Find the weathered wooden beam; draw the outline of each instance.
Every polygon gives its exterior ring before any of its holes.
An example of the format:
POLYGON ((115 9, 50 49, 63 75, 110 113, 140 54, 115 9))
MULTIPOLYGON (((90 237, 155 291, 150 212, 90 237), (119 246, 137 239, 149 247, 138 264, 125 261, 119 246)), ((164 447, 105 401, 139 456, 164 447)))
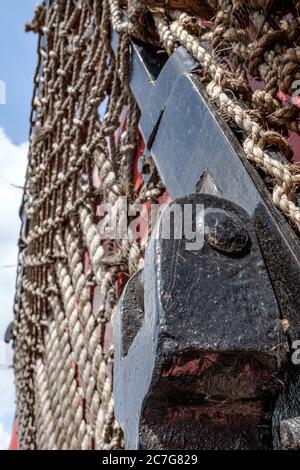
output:
POLYGON ((169 9, 173 9, 182 10, 190 14, 199 16, 207 18, 212 16, 217 7, 218 3, 216 0, 205 1, 193 0, 122 0, 121 4, 128 6, 129 13, 145 12, 155 8, 169 9))
POLYGON ((208 2, 204 0, 203 1, 191 0, 141 0, 136 3, 145 3, 149 7, 158 7, 176 9, 185 11, 185 12, 204 17, 211 15, 217 7, 218 3, 217 1, 210 1, 208 2))
MULTIPOLYGON (((133 16, 138 15, 139 13, 143 14, 150 10, 157 8, 161 8, 166 10, 171 9, 175 9, 185 11, 186 13, 208 19, 213 17, 220 8, 218 0, 121 0, 121 4, 127 7, 130 17, 133 13, 133 16)), ((234 3, 235 11, 259 8, 259 9, 266 10, 270 13, 271 9, 283 7, 282 0, 236 0, 234 3)), ((290 0, 285 2, 287 9, 289 9, 288 4, 292 2, 290 0)))

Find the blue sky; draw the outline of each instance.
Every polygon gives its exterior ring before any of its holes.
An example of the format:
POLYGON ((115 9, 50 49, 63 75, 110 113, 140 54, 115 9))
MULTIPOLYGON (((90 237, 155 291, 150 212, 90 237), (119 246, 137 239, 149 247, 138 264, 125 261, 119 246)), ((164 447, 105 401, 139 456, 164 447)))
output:
POLYGON ((36 62, 36 37, 33 33, 24 33, 24 24, 31 19, 37 0, 0 0, 0 79, 6 83, 7 102, 6 106, 0 106, 0 125, 6 132, 16 145, 28 140, 28 121, 29 105, 31 100, 32 88, 32 78, 36 62))
POLYGON ((0 0, 0 85, 4 83, 6 91, 6 103, 0 98, 0 398, 0 449, 6 448, 11 430, 11 425, 15 409, 14 400, 13 373, 8 367, 11 362, 11 353, 3 343, 3 337, 6 327, 12 318, 12 309, 16 268, 18 235, 20 227, 18 212, 22 194, 21 189, 16 189, 14 185, 23 186, 26 163, 29 126, 28 122, 33 84, 33 77, 36 61, 36 48, 37 40, 36 35, 24 32, 24 24, 32 18, 35 6, 38 2, 34 0, 0 0))

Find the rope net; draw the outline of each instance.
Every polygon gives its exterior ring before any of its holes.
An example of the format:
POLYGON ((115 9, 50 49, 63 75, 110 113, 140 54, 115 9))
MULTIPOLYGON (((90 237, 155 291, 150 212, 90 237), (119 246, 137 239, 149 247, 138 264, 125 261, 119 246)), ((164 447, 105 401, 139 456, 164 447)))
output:
POLYGON ((38 34, 38 63, 34 82, 27 178, 21 211, 23 223, 18 273, 14 331, 18 432, 20 449, 120 449, 123 445, 122 433, 114 415, 112 386, 113 360, 112 320, 121 287, 142 266, 145 243, 133 240, 102 240, 97 229, 97 208, 104 202, 110 203, 116 213, 124 195, 132 202, 157 201, 164 190, 161 183, 134 185, 133 162, 140 142, 138 131, 139 111, 128 85, 128 57, 130 36, 154 44, 171 54, 178 45, 183 45, 200 63, 199 78, 205 86, 208 97, 236 131, 241 131, 245 155, 259 170, 273 194, 274 203, 283 213, 297 232, 300 228, 300 210, 297 203, 300 176, 293 147, 299 136, 299 108, 295 88, 300 77, 299 1, 223 0, 185 1, 52 0, 37 8, 34 19, 26 28, 38 34), (114 54, 110 41, 112 27, 119 33, 118 51, 114 54), (286 160, 276 158, 268 152, 271 147, 281 151, 286 160))

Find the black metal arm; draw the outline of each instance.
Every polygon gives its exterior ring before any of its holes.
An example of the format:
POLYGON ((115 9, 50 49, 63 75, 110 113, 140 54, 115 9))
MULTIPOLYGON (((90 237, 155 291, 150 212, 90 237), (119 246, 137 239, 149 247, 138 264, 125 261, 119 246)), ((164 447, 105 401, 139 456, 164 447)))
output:
MULTIPOLYGON (((190 275, 185 267, 184 255, 177 245, 161 245, 161 253, 166 248, 168 263, 176 259, 171 274, 153 249, 153 239, 147 252, 144 278, 144 295, 146 300, 143 315, 133 299, 138 277, 130 282, 121 301, 116 327, 117 351, 115 377, 115 391, 117 416, 123 425, 128 446, 152 448, 156 446, 190 448, 202 447, 217 448, 281 448, 280 423, 300 415, 300 369, 291 363, 291 344, 300 338, 300 257, 299 240, 288 223, 275 207, 268 191, 258 173, 247 160, 237 137, 217 113, 207 97, 195 74, 198 65, 181 46, 169 60, 149 46, 132 43, 131 58, 131 89, 141 109, 140 130, 166 189, 173 199, 182 198, 188 194, 199 193, 189 198, 203 198, 210 207, 218 196, 220 203, 232 208, 232 203, 246 212, 248 219, 246 223, 257 256, 245 256, 248 273, 242 280, 238 275, 241 261, 226 256, 221 261, 214 251, 212 258, 200 253, 188 263, 190 275), (212 384, 224 379, 229 382, 228 391, 220 394, 229 406, 222 419, 215 414, 219 404, 204 405, 202 385, 210 397, 213 394, 201 372, 195 376, 188 374, 189 388, 179 387, 180 377, 173 377, 170 370, 183 368, 191 360, 202 358, 208 352, 219 357, 212 369, 212 384), (162 315, 168 324, 169 313, 182 335, 165 336, 158 323, 152 323, 162 315), (241 386, 244 393, 237 392, 237 403, 244 402, 239 414, 246 419, 238 425, 230 410, 232 395, 241 386), (195 343, 195 358, 185 343, 190 320, 197 339, 195 343), (222 293, 217 302, 226 303, 222 316, 207 299, 213 291, 222 293), (263 356, 268 354, 265 348, 274 352, 279 362, 276 366, 264 361, 263 356), (166 312, 161 303, 161 296, 171 297, 172 313, 166 312), (248 382, 239 379, 242 365, 254 374, 248 382), (226 269, 236 263, 236 277, 226 278, 226 269), (149 259, 162 269, 162 278, 158 280, 149 259), (176 412, 171 398, 179 393, 178 407, 185 412, 176 412), (200 420, 191 418, 198 391, 201 404, 197 403, 195 414, 200 420), (172 353, 166 358, 163 352, 166 344, 172 344, 172 353), (222 433, 219 428, 223 418, 231 423, 222 433), (174 278, 174 268, 183 283, 184 291, 174 278), (267 420, 265 412, 261 412, 268 402, 271 418, 267 420), (237 322, 231 329, 227 326, 231 314, 237 322), (245 297, 241 305, 237 299, 235 289, 245 297), (252 350, 240 346, 249 340, 252 345, 252 350), (279 320, 285 320, 287 331, 279 327, 279 320), (249 325, 244 314, 248 311, 252 312, 249 325), (129 337, 126 355, 121 352, 129 337), (251 397, 246 394, 256 386, 258 387, 251 397), (146 316, 153 317, 151 322, 146 325, 146 316), (161 292, 156 289, 155 282, 161 284, 161 292), (218 366, 225 368, 223 376, 219 372, 218 366), (206 283, 210 271, 213 281, 206 283), (170 398, 172 411, 167 413, 170 398), (205 274, 200 270, 205 261, 205 274), (163 375, 168 366, 168 379, 163 375), (228 284, 228 290, 223 291, 223 286, 228 284), (188 314, 193 306, 193 315, 188 314), (202 341, 207 334, 207 342, 202 341)), ((272 156, 282 160, 282 155, 272 151, 272 156)))

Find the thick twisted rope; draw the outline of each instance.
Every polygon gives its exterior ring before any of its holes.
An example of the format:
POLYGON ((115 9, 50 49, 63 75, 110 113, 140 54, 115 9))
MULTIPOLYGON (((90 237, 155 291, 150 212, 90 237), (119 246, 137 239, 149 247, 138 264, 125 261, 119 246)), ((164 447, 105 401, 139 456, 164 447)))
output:
MULTIPOLYGON (((299 178, 299 170, 291 165, 281 163, 268 155, 264 148, 269 142, 270 133, 266 131, 255 121, 251 117, 250 113, 240 107, 238 103, 226 94, 223 90, 224 83, 228 85, 228 80, 226 76, 226 70, 217 63, 211 54, 207 52, 201 44, 200 40, 190 34, 183 24, 192 21, 185 13, 173 12, 173 17, 177 19, 166 29, 166 22, 161 20, 161 16, 156 16, 156 23, 162 26, 157 30, 162 33, 161 40, 166 44, 166 48, 170 48, 170 44, 173 40, 173 49, 178 42, 182 45, 195 57, 202 67, 204 72, 209 74, 210 80, 206 88, 208 95, 227 116, 239 126, 248 136, 243 145, 247 158, 268 175, 272 177, 275 181, 273 194, 273 200, 275 204, 292 222, 300 231, 300 208, 295 204, 296 182, 299 178)), ((283 145, 282 140, 278 134, 278 141, 283 145)))

